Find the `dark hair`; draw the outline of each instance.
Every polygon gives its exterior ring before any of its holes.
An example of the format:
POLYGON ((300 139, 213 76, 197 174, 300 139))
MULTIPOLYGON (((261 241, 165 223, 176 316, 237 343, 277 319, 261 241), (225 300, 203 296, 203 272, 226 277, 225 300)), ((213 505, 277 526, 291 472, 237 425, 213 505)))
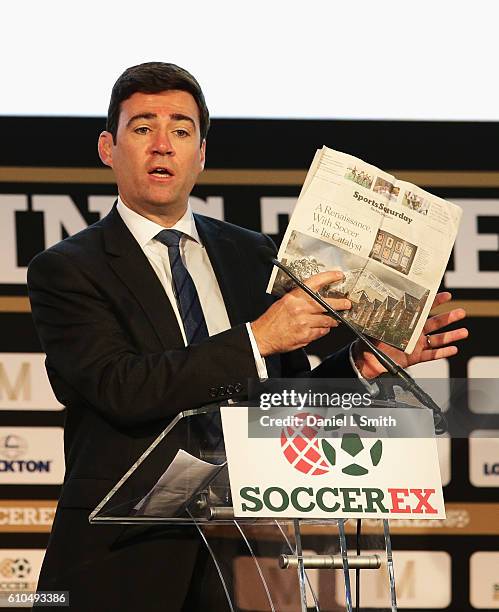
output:
POLYGON ((128 68, 122 73, 114 85, 112 90, 107 119, 106 130, 112 134, 114 142, 116 141, 121 103, 137 92, 154 94, 169 90, 179 90, 189 92, 193 97, 199 109, 201 142, 206 138, 210 124, 209 113, 201 87, 195 78, 186 70, 172 63, 156 62, 149 62, 128 68))

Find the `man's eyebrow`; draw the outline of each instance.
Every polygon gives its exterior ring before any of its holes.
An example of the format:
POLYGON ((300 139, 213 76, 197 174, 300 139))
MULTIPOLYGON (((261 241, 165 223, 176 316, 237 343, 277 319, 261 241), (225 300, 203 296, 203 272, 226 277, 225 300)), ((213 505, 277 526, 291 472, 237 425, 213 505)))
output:
POLYGON ((170 115, 170 119, 177 121, 186 121, 190 122, 195 128, 195 123, 193 119, 189 116, 181 113, 174 113, 170 115))
MULTIPOLYGON (((127 123, 127 128, 134 122, 142 119, 149 120, 158 118, 158 115, 155 113, 140 113, 133 116, 129 119, 127 123)), ((191 123, 195 128, 195 123, 193 119, 189 116, 181 113, 173 113, 169 115, 171 120, 178 121, 187 121, 191 123)))
POLYGON ((127 127, 128 127, 135 121, 140 119, 144 119, 148 120, 157 118, 157 114, 153 113, 140 113, 133 116, 129 119, 127 123, 127 127))

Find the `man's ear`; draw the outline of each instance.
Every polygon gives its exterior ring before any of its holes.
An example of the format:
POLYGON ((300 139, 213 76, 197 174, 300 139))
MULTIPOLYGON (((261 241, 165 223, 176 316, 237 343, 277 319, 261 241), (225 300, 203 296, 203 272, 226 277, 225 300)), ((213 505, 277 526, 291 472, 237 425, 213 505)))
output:
POLYGON ((203 139, 201 146, 200 157, 200 171, 204 170, 205 163, 206 149, 206 139, 203 139))
POLYGON ((106 131, 102 131, 100 135, 98 141, 98 150, 99 156, 102 162, 106 165, 112 167, 113 166, 112 161, 113 143, 114 145, 113 137, 111 133, 106 131))

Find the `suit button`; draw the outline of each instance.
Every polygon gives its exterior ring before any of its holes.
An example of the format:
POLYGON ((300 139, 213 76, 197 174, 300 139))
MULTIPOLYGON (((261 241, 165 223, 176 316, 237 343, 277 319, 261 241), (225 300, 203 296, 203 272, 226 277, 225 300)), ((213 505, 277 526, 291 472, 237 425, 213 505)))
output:
POLYGON ((217 395, 217 388, 213 387, 209 389, 209 393, 211 397, 216 397, 217 395))
POLYGON ((226 387, 222 386, 220 386, 218 390, 218 394, 219 396, 223 396, 226 395, 226 387))
POLYGON ((243 387, 241 383, 236 383, 234 387, 234 389, 236 393, 240 393, 243 389, 243 387))
POLYGON ((234 386, 232 385, 228 385, 227 388, 227 394, 231 395, 232 394, 234 393, 234 386))

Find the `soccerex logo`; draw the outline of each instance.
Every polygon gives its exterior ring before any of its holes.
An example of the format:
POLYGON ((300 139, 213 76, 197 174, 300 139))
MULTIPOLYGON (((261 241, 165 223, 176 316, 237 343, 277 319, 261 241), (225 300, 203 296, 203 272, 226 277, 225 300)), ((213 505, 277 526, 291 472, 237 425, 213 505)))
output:
MULTIPOLYGON (((313 476, 329 473, 335 470, 339 470, 346 475, 357 476, 368 474, 371 467, 376 467, 381 461, 383 449, 382 440, 359 436, 356 432, 345 431, 338 439, 328 439, 320 437, 324 430, 316 426, 310 425, 310 421, 317 421, 321 417, 307 418, 317 416, 306 413, 300 413, 300 425, 284 427, 281 431, 281 448, 285 458, 299 472, 313 476)), ((368 431, 372 432, 376 428, 368 427, 368 431)))

